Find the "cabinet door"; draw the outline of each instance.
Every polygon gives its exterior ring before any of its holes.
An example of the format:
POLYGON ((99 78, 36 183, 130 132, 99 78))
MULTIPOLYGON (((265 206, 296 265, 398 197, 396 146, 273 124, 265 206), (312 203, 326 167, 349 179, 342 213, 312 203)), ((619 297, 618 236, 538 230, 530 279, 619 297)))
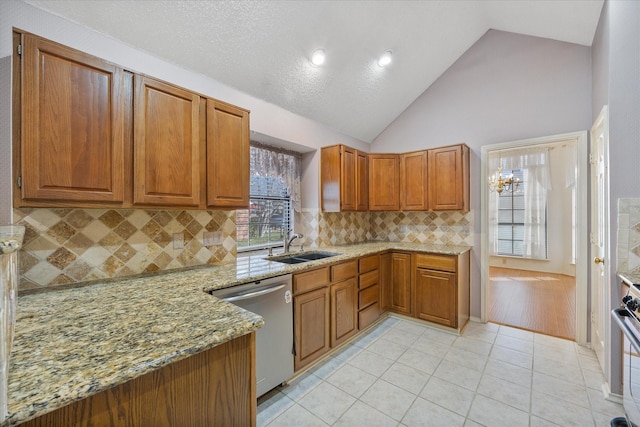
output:
POLYGON ((200 203, 201 173, 201 151, 199 113, 200 97, 186 90, 143 76, 135 75, 134 108, 134 204, 140 204, 197 207, 200 203))
POLYGON ((369 193, 368 182, 369 178, 368 165, 368 154, 360 151, 356 151, 356 175, 355 179, 356 185, 356 211, 368 211, 369 207, 369 193))
POLYGON ((369 154, 369 210, 374 211, 392 211, 399 210, 399 156, 396 154, 369 154))
POLYGON ((457 310, 456 291, 456 283, 455 274, 446 272, 417 268, 415 271, 415 316, 421 319, 452 327, 457 327, 456 310, 457 310))
POLYGON ((240 108, 212 100, 207 100, 207 207, 248 208, 249 202, 250 148, 249 125, 249 112, 240 108))
POLYGON ((434 210, 463 210, 468 211, 469 207, 469 158, 468 147, 462 144, 458 145, 428 150, 428 159, 429 209, 434 210))
POLYGON ((427 150, 403 154, 400 157, 400 182, 401 210, 427 210, 428 206, 427 189, 428 191, 427 174, 427 150))
POLYGON ((26 200, 45 200, 92 202, 123 203, 124 195, 125 169, 124 157, 125 137, 124 125, 125 97, 125 77, 122 69, 107 62, 64 46, 30 35, 23 35, 23 60, 21 90, 21 148, 22 198, 26 200))
POLYGON ((294 365, 296 371, 312 362, 329 350, 329 330, 330 326, 329 315, 329 291, 327 286, 319 289, 299 295, 294 296, 294 320, 295 352, 294 365))
POLYGON ((411 314, 412 310, 411 301, 411 255, 403 253, 391 253, 391 281, 390 304, 390 308, 398 313, 411 314))
POLYGON ((358 309, 357 278, 356 277, 334 284, 330 286, 331 300, 331 347, 338 345, 356 333, 358 329, 358 320, 357 315, 358 309))
POLYGON ((356 211, 356 150, 346 146, 341 146, 341 176, 340 189, 341 211, 356 211))

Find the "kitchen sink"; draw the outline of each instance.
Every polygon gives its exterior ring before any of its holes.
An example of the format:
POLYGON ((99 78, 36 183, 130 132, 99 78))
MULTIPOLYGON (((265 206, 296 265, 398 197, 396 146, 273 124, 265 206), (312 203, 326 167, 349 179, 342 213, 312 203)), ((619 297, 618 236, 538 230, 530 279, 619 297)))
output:
POLYGON ((294 264, 307 262, 326 258, 335 256, 340 254, 335 253, 325 252, 303 252, 301 253, 295 253, 273 257, 266 258, 267 260, 289 264, 294 264))

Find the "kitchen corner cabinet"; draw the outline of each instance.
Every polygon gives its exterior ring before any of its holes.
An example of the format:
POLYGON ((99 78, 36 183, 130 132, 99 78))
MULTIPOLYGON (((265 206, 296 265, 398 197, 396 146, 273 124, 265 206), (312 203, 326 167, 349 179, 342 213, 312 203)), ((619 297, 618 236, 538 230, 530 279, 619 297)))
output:
POLYGON ((16 172, 16 206, 29 205, 29 201, 54 200, 81 203, 104 203, 118 206, 124 202, 126 133, 125 128, 126 92, 131 90, 130 82, 122 68, 103 60, 33 35, 14 33, 14 49, 22 48, 22 55, 14 55, 14 114, 22 120, 14 120, 14 145, 21 148, 14 155, 14 168, 16 172))
POLYGON ((459 329, 463 327, 469 318, 469 251, 461 255, 413 254, 414 260, 413 280, 415 292, 415 299, 414 316, 418 318, 453 328, 459 329))
POLYGON ((399 188, 400 164, 399 155, 395 154, 369 154, 369 211, 398 211, 400 206, 399 188))
POLYGON ((200 97, 191 92, 145 76, 136 75, 134 79, 135 83, 134 102, 134 176, 133 199, 134 204, 172 206, 187 206, 198 207, 201 199, 200 189, 202 167, 201 162, 202 146, 200 136, 200 97))
POLYGON ((469 149, 464 143, 456 145, 428 150, 428 186, 429 210, 456 210, 469 211, 469 149))
POLYGON ((249 123, 249 111, 224 103, 209 99, 207 103, 207 156, 207 176, 206 180, 207 196, 207 207, 242 208, 248 208, 249 204, 250 148, 249 123))
POLYGON ((355 211, 368 211, 368 157, 366 153, 360 151, 344 145, 335 145, 321 148, 321 198, 323 211, 328 212, 355 211))
POLYGON ((390 297, 389 306, 392 311, 403 314, 412 315, 412 297, 411 274, 411 253, 392 252, 390 260, 390 297))
POLYGON ((427 150, 400 154, 400 208, 405 211, 409 211, 413 210, 424 211, 429 209, 427 169, 428 165, 428 154, 427 150))

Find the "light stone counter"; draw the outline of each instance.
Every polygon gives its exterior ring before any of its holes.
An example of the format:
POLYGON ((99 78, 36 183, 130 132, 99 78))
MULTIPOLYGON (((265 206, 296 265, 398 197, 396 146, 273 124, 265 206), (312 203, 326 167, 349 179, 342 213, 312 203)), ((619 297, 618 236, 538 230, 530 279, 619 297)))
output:
POLYGON ((13 425, 61 407, 256 330, 265 324, 261 317, 211 296, 204 292, 252 281, 308 269, 390 249, 456 255, 469 251, 470 247, 384 242, 373 242, 344 246, 328 247, 321 250, 340 254, 321 260, 292 265, 269 261, 257 256, 239 258, 235 264, 212 266, 139 278, 132 278, 51 292, 20 296, 18 300, 16 329, 9 370, 9 416, 1 425, 13 425))

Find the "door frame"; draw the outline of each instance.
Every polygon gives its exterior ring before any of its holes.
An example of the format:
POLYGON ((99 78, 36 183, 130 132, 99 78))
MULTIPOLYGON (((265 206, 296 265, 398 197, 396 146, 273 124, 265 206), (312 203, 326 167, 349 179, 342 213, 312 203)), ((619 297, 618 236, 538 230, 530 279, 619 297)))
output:
POLYGON ((590 244, 589 234, 587 189, 590 170, 588 156, 588 130, 528 139, 481 146, 481 252, 480 256, 481 278, 481 322, 487 322, 488 310, 487 290, 489 278, 488 227, 488 188, 487 184, 489 175, 487 170, 488 164, 488 156, 490 152, 539 145, 547 145, 568 140, 576 140, 577 179, 576 184, 576 311, 576 342, 581 345, 586 345, 588 341, 588 275, 589 263, 587 258, 590 244))
MULTIPOLYGON (((612 366, 611 361, 611 317, 608 313, 611 309, 611 271, 610 218, 610 210, 611 204, 609 186, 609 121, 608 106, 604 105, 594 122, 590 130, 590 149, 594 142, 593 133, 601 123, 606 131, 606 137, 603 142, 604 181, 602 198, 604 203, 602 223, 604 227, 603 234, 604 256, 603 273, 603 301, 600 301, 602 312, 602 330, 604 345, 603 352, 604 360, 598 360, 605 376, 605 394, 611 394, 610 383, 612 376, 610 371, 612 366)), ((592 286, 591 293, 593 305, 593 293, 597 291, 594 276, 594 264, 590 261, 599 254, 590 253, 591 257, 589 261, 591 282, 592 286)), ((589 211, 597 204, 596 195, 597 185, 592 176, 591 200, 592 206, 589 211)), ((594 316, 598 314, 597 307, 591 306, 590 315, 594 316)), ((590 339, 593 349, 594 328, 590 329, 590 339)), ((597 232, 594 226, 590 224, 591 234, 597 232)), ((592 243, 590 238, 588 249, 592 250, 592 243)), ((589 168, 591 173, 592 166, 590 157, 589 168)))

